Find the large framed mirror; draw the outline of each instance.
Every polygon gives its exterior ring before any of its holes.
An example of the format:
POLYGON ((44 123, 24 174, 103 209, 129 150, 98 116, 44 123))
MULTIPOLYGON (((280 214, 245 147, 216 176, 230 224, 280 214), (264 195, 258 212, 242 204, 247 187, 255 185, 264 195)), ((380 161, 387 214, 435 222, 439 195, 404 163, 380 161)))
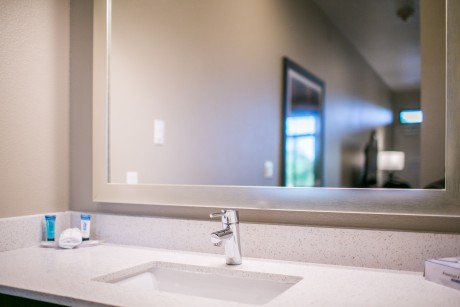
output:
MULTIPOLYGON (((141 161, 147 160, 143 155, 148 151, 127 143, 131 139, 137 138, 139 134, 128 130, 136 126, 135 122, 116 125, 117 114, 127 113, 136 107, 118 108, 124 102, 139 99, 140 91, 124 92, 124 87, 120 86, 129 82, 134 86, 144 83, 149 87, 159 86, 161 79, 181 80, 180 85, 197 76, 186 73, 180 75, 170 66, 168 71, 161 70, 162 74, 153 79, 133 74, 130 66, 134 62, 139 66, 148 65, 138 56, 128 58, 137 60, 114 63, 114 59, 119 58, 121 53, 140 50, 156 62, 168 61, 150 49, 137 48, 133 41, 137 39, 148 41, 157 48, 161 43, 155 39, 164 31, 162 39, 171 40, 170 27, 158 25, 154 29, 156 34, 149 33, 146 40, 144 23, 137 31, 125 25, 130 18, 116 18, 124 21, 114 26, 112 25, 115 1, 95 1, 94 30, 94 166, 94 201, 108 203, 125 203, 166 206, 171 215, 180 217, 187 211, 188 216, 198 217, 210 207, 228 207, 241 209, 242 220, 253 221, 334 226, 449 231, 459 231, 460 206, 456 204, 457 197, 456 190, 459 180, 453 171, 460 164, 455 154, 458 144, 453 131, 459 131, 454 119, 458 113, 458 89, 453 86, 459 62, 452 56, 458 49, 458 40, 449 29, 455 28, 457 22, 451 17, 458 13, 458 5, 447 2, 447 67, 454 69, 447 72, 447 92, 446 167, 446 187, 438 190, 359 189, 357 185, 339 185, 337 177, 325 176, 329 183, 327 188, 281 187, 280 170, 273 176, 273 165, 280 165, 280 146, 275 146, 278 155, 268 155, 256 164, 262 169, 258 174, 271 175, 276 179, 270 184, 255 184, 251 182, 195 180, 200 173, 211 173, 216 167, 209 163, 208 169, 199 166, 186 181, 184 175, 173 178, 164 174, 173 168, 161 155, 165 154, 166 146, 161 147, 161 142, 173 142, 170 131, 175 129, 171 123, 180 122, 179 130, 194 131, 186 115, 180 120, 170 119, 166 110, 155 111, 150 118, 149 137, 154 163, 169 165, 164 171, 156 167, 121 167, 119 173, 114 162, 120 156, 134 152, 141 161), (149 168, 157 170, 162 180, 140 181, 139 171, 149 168), (122 32, 133 40, 128 48, 119 48, 121 38, 112 31, 122 32), (156 132, 167 131, 164 139, 156 132), (121 142, 113 138, 125 134, 121 142), (116 104, 117 99, 122 103, 116 104)), ((383 146, 387 138, 383 132, 388 129, 384 126, 374 126, 351 138, 368 141, 376 127, 380 139, 380 149, 391 150, 395 148, 383 146)), ((359 159, 353 163, 361 166, 366 164, 364 152, 367 142, 360 141, 359 145, 348 147, 348 154, 359 151, 359 159)), ((205 156, 213 150, 206 150, 194 153, 190 144, 175 154, 180 159, 184 156, 205 156)), ((269 77, 277 83, 278 93, 282 91, 282 71, 282 56, 279 56, 279 73, 272 73, 269 77)), ((201 85, 210 100, 219 99, 219 86, 208 91, 209 81, 201 85)), ((274 92, 265 99, 275 100, 281 113, 281 95, 274 92)), ((257 142, 260 138, 242 135, 236 132, 235 138, 248 139, 257 142)), ((241 101, 245 101, 245 90, 233 89, 241 101)), ((134 14, 135 9, 120 8, 117 14, 134 14)), ((270 128, 281 135, 281 121, 270 128)), ((203 109, 204 114, 220 114, 216 109, 203 109)), ((186 92, 193 97, 197 85, 193 84, 186 92)), ((347 169, 334 164, 329 167, 326 163, 324 169, 347 169)), ((245 120, 245 116, 235 112, 235 120, 245 120)), ((166 10, 162 19, 173 20, 167 13, 174 10, 166 10)), ((182 169, 193 168, 193 163, 175 168, 182 169)), ((224 76, 231 79, 239 76, 236 70, 234 75, 224 76)), ((191 110, 184 110, 183 115, 195 114, 191 110)), ((212 53, 207 55, 208 59, 217 61, 212 53)), ((282 142, 281 138, 274 137, 273 143, 282 142)), ((268 118, 280 117, 269 112, 268 118)), ((210 76, 222 76, 214 71, 210 76)), ((321 74, 321 69, 317 68, 313 71, 321 74)), ((215 122, 223 118, 216 115, 215 122)), ((326 98, 329 87, 326 81, 326 98)), ((182 161, 172 161, 180 166, 182 161)), ((265 3, 277 4, 276 0, 265 3)), ((332 37, 330 28, 326 33, 332 37)), ((328 145, 331 152, 335 146, 328 145)), ((203 52, 197 43, 198 52, 203 52)), ((172 99, 172 104, 181 99, 172 99)), ((229 114, 228 109, 224 109, 224 114, 229 114)), ((437 123, 438 126, 444 127, 444 123, 437 123)), ((201 68, 209 70, 199 62, 201 68)), ((253 62, 245 62, 249 67, 253 62)), ((253 6, 254 11, 261 7, 253 6)), ((147 100, 156 100, 148 96, 147 100)), ((248 176, 234 176, 239 178, 248 176)))

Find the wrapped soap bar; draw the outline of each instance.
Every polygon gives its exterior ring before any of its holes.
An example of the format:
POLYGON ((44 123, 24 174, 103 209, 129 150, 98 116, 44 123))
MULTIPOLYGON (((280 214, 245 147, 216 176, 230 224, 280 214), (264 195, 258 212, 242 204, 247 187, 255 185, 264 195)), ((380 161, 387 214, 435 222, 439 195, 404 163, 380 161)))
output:
POLYGON ((424 273, 425 279, 445 286, 460 290, 460 257, 453 257, 449 258, 430 259, 425 261, 425 268, 424 273))

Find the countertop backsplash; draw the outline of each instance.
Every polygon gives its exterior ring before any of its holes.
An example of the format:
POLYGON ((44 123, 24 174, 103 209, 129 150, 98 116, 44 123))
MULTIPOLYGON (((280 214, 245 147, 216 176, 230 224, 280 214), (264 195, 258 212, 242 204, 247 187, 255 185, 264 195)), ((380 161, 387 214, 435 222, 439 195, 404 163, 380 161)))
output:
MULTIPOLYGON (((240 226, 241 244, 243 257, 249 257, 339 265, 423 272, 424 260, 432 258, 460 256, 460 234, 449 234, 353 229, 247 223, 241 222, 240 226)), ((210 241, 210 233, 223 227, 219 221, 193 220, 91 213, 91 238, 110 243, 185 251, 224 254, 223 247, 215 247, 210 241)), ((39 245, 44 238, 44 214, 0 219, 0 251, 6 251, 39 245)), ((80 227, 80 212, 57 212, 56 229, 56 238, 59 238, 60 232, 68 227, 80 227)))
MULTIPOLYGON (((460 234, 447 234, 356 229, 349 229, 248 223, 240 222, 240 228, 242 255, 249 257, 352 266, 413 271, 423 271, 425 259, 460 255, 460 234)), ((223 247, 215 247, 210 241, 211 232, 221 229, 222 225, 217 221, 194 220, 102 214, 92 214, 91 225, 91 237, 111 243, 207 253, 224 254, 223 247)), ((71 212, 71 227, 80 227, 80 212, 71 212)))

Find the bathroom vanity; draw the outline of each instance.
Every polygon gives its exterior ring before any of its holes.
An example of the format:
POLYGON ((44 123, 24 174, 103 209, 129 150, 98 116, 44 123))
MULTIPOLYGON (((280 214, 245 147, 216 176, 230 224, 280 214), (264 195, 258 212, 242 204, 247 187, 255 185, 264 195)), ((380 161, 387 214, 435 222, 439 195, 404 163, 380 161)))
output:
POLYGON ((460 306, 460 292, 425 280, 422 273, 373 269, 260 259, 243 258, 242 265, 227 266, 222 255, 217 255, 108 244, 93 247, 68 250, 33 247, 0 253, 0 289, 2 293, 64 305, 119 306, 251 306, 255 305, 274 306, 460 306))

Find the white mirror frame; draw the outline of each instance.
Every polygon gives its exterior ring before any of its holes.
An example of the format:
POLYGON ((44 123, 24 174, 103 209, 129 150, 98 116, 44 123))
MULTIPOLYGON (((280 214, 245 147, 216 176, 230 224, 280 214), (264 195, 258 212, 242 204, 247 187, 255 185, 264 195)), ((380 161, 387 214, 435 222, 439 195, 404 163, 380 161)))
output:
POLYGON ((460 29, 460 1, 447 1, 447 27, 446 146, 446 190, 393 190, 371 189, 315 188, 255 187, 221 186, 155 185, 137 185, 115 184, 107 183, 108 165, 107 143, 108 139, 108 71, 109 67, 107 14, 110 1, 104 0, 94 0, 93 107, 93 201, 113 205, 117 203, 145 205, 150 205, 149 213, 174 217, 206 219, 209 212, 218 208, 235 208, 239 210, 241 221, 253 222, 342 227, 409 230, 413 231, 460 232, 460 134, 460 53, 460 33, 450 29, 460 29))

